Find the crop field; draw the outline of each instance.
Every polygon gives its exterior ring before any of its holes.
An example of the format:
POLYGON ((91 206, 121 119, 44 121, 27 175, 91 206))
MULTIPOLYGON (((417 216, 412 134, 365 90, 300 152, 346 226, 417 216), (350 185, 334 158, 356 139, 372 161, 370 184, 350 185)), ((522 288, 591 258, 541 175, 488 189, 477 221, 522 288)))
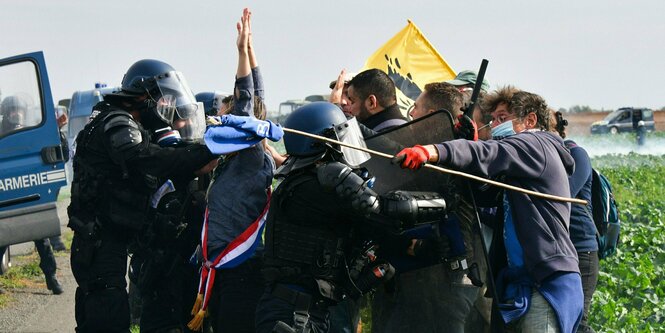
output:
POLYGON ((610 179, 618 202, 622 224, 621 241, 617 254, 601 261, 598 287, 592 302, 590 320, 593 328, 598 332, 663 332, 665 328, 665 193, 665 155, 643 155, 633 153, 626 155, 604 155, 592 159, 593 165, 610 179))

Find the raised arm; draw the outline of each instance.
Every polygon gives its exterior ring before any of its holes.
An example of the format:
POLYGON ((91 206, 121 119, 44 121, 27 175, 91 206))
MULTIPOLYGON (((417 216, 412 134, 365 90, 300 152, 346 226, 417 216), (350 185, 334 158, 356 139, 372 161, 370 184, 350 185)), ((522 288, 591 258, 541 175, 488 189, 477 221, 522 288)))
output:
POLYGON ((255 53, 255 49, 253 45, 253 41, 251 25, 251 12, 249 12, 249 18, 247 23, 248 27, 248 52, 251 71, 253 79, 254 89, 254 95, 258 97, 262 100, 266 99, 265 98, 264 87, 263 79, 257 62, 255 53))
POLYGON ((240 21, 236 25, 238 33, 237 43, 238 53, 238 66, 236 76, 234 91, 234 105, 231 114, 242 116, 253 116, 253 100, 254 88, 250 65, 248 49, 249 27, 249 19, 251 12, 245 7, 240 21))

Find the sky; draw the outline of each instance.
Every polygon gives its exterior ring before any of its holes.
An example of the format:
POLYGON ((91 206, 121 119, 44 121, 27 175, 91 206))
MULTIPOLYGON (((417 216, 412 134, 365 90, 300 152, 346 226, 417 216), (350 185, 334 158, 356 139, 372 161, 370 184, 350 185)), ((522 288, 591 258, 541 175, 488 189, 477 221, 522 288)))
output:
POLYGON ((478 68, 483 58, 490 60, 486 76, 493 89, 508 84, 542 95, 553 108, 587 105, 595 109, 614 109, 625 106, 660 108, 665 106, 665 0, 644 1, 443 1, 439 0, 327 1, 289 0, 285 1, 135 0, 98 1, 82 0, 0 0, 0 58, 36 51, 44 51, 55 101, 71 97, 73 91, 93 89, 95 81, 118 87, 126 70, 137 60, 149 58, 165 61, 184 74, 195 93, 206 91, 231 91, 237 63, 236 24, 245 6, 253 10, 252 31, 257 58, 265 79, 267 107, 275 111, 281 101, 330 92, 328 85, 344 67, 353 72, 359 70, 370 55, 412 20, 455 71, 478 68))

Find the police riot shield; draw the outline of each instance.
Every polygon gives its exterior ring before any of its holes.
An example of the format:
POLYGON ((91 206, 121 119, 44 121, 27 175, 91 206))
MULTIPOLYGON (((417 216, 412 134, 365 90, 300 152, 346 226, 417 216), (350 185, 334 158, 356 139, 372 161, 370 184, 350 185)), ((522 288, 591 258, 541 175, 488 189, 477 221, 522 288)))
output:
MULTIPOLYGON (((419 144, 420 145, 433 144, 454 139, 453 126, 453 118, 447 110, 441 110, 383 132, 364 131, 367 148, 393 155, 397 154, 401 149, 419 144)), ((435 191, 445 195, 449 193, 450 177, 446 174, 433 170, 424 168, 416 172, 403 169, 398 165, 392 164, 390 159, 377 156, 373 156, 363 165, 376 179, 373 189, 380 194, 395 190, 428 191, 435 191)))

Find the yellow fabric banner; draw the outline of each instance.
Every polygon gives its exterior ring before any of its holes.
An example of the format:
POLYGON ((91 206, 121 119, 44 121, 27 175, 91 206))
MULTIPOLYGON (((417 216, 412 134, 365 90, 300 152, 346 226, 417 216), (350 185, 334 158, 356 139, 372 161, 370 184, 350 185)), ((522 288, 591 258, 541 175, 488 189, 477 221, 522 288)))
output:
POLYGON ((398 103, 404 114, 413 103, 427 83, 453 80, 456 74, 448 64, 411 20, 408 20, 407 26, 399 32, 368 58, 362 70, 374 68, 385 71, 392 78, 396 85, 398 103))

